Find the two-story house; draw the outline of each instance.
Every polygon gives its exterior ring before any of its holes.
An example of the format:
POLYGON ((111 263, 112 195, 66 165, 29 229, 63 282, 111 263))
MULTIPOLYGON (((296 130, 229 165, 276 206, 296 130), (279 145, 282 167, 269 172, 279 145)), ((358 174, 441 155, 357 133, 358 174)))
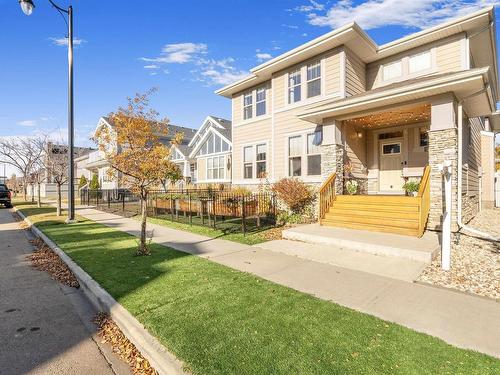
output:
POLYGON ((498 97, 498 82, 494 11, 492 7, 379 46, 355 22, 345 25, 251 69, 249 76, 215 92, 232 100, 233 185, 256 186, 264 175, 272 182, 287 177, 296 177, 318 186, 320 197, 319 215, 321 223, 343 227, 384 231, 420 236, 426 228, 439 229, 443 210, 441 164, 446 161, 452 162, 453 197, 452 220, 454 230, 469 221, 479 209, 481 199, 484 207, 492 204, 494 132, 500 130, 500 118, 496 112, 498 97), (417 196, 406 196, 402 185, 411 180, 421 183, 417 196), (357 195, 345 196, 345 182, 356 179, 358 186, 357 195))

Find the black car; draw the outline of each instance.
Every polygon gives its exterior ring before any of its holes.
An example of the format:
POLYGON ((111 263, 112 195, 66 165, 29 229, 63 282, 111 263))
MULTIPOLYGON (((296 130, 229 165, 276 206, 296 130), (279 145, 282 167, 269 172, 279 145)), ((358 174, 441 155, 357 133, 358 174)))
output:
POLYGON ((3 204, 5 207, 10 208, 12 207, 11 198, 11 192, 5 184, 0 184, 0 204, 3 204))

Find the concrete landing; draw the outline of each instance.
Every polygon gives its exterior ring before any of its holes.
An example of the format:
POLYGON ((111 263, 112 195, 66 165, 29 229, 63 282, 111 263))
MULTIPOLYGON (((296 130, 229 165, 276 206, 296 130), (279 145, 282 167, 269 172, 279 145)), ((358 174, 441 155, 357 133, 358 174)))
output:
POLYGON ((253 246, 288 255, 321 263, 329 264, 345 268, 364 272, 409 282, 413 282, 427 265, 427 263, 399 257, 382 256, 363 252, 356 252, 342 249, 338 247, 330 245, 312 244, 303 242, 287 240, 276 240, 255 245, 253 246))
POLYGON ((420 238, 401 235, 368 231, 322 226, 318 224, 310 224, 293 228, 283 231, 283 239, 304 242, 311 244, 324 245, 329 245, 339 249, 355 251, 379 255, 404 258, 418 262, 431 263, 433 256, 439 252, 440 246, 438 234, 433 232, 427 232, 420 238))

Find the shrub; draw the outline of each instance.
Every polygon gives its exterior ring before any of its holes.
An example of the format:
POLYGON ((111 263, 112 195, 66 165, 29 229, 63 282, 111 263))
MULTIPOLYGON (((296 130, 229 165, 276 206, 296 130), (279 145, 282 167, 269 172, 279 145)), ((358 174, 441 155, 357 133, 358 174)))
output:
POLYGON ((403 189, 407 192, 409 193, 418 192, 420 185, 420 183, 412 180, 407 182, 403 185, 403 189))
POLYGON ((244 196, 248 196, 252 194, 252 192, 248 189, 244 187, 239 186, 234 188, 230 191, 231 194, 244 196))
POLYGON ((83 175, 80 178, 78 188, 80 189, 85 186, 88 182, 87 178, 83 175))
POLYGON ((358 184, 356 180, 348 180, 345 185, 347 193, 350 195, 353 195, 357 193, 358 189, 358 184))
POLYGON ((292 213, 299 214, 303 213, 306 208, 314 201, 315 195, 311 187, 300 180, 293 178, 284 178, 274 184, 272 189, 277 195, 278 199, 285 203, 292 213))
POLYGON ((92 177, 92 178, 89 185, 89 189, 95 190, 100 188, 100 184, 98 178, 98 176, 94 174, 92 177))

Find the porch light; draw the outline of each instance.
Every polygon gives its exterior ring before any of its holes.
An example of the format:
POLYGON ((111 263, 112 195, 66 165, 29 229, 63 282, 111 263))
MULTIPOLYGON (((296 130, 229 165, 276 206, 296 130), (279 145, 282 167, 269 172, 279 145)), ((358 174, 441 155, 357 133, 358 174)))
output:
POLYGON ((32 0, 19 0, 19 3, 24 14, 28 16, 30 16, 32 13, 35 6, 32 0))
POLYGON ((357 131, 357 136, 358 138, 362 138, 363 136, 363 135, 362 131, 357 131))

